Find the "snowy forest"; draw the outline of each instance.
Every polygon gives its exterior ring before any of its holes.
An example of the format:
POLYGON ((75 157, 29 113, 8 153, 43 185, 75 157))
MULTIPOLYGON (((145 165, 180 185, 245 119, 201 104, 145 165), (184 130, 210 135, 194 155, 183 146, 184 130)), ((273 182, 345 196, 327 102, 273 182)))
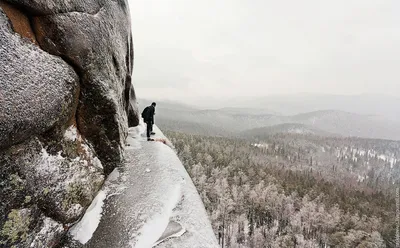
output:
POLYGON ((203 201, 212 223, 213 229, 221 247, 241 248, 314 247, 356 247, 360 248, 395 247, 396 206, 394 184, 398 185, 400 161, 398 160, 400 143, 392 141, 351 138, 320 137, 311 135, 287 134, 271 135, 256 139, 246 139, 219 137, 211 137, 168 131, 164 131, 174 145, 178 155, 192 178, 203 201))

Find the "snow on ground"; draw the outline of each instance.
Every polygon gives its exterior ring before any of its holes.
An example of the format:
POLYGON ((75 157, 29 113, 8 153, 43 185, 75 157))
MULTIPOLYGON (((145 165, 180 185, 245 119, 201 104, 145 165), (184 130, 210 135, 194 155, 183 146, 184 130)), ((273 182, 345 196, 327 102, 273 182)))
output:
MULTIPOLYGON (((357 162, 358 160, 357 156, 359 156, 364 157, 366 154, 368 159, 375 158, 376 156, 376 158, 385 162, 389 163, 390 167, 393 168, 393 166, 399 161, 398 157, 397 159, 393 153, 391 153, 379 154, 378 152, 373 149, 370 149, 366 151, 362 149, 352 148, 350 148, 351 153, 353 161, 357 162)), ((346 154, 348 147, 343 148, 343 151, 341 150, 337 146, 336 151, 336 157, 340 157, 346 154)), ((369 164, 368 160, 366 164, 369 164)))
POLYGON ((138 231, 139 235, 136 240, 132 240, 131 247, 140 248, 145 248, 152 247, 154 243, 156 243, 159 237, 161 237, 168 225, 169 221, 171 215, 173 210, 178 203, 182 196, 181 193, 181 184, 177 184, 173 190, 171 197, 168 201, 163 211, 153 215, 150 219, 146 221, 145 225, 138 231))
MULTIPOLYGON (((210 221, 205 210, 203 203, 189 175, 176 155, 173 151, 164 145, 165 151, 162 155, 162 159, 171 160, 173 166, 174 172, 183 178, 182 199, 178 204, 170 216, 170 220, 181 224, 183 229, 179 232, 155 246, 155 247, 160 248, 178 247, 185 248, 217 248, 219 246, 213 232, 210 221)), ((161 138, 165 138, 161 131, 155 126, 155 133, 159 132, 161 138)))
POLYGON ((108 177, 107 180, 108 181, 112 182, 118 180, 119 176, 120 176, 120 172, 119 172, 118 168, 117 168, 113 170, 108 177))
MULTIPOLYGON (((138 127, 130 128, 128 137, 126 141, 126 161, 124 165, 111 173, 106 182, 102 192, 93 203, 94 207, 89 209, 82 220, 74 227, 75 231, 70 230, 77 238, 81 233, 80 242, 86 242, 88 237, 93 236, 85 245, 85 247, 105 248, 146 247, 153 247, 209 248, 218 247, 210 222, 200 197, 192 181, 172 148, 162 142, 154 141, 148 141, 144 134, 145 128, 142 121, 138 127), (102 214, 100 223, 97 222, 102 214)), ((153 130, 156 134, 153 138, 157 140, 168 140, 154 124, 153 130)))
POLYGON ((121 174, 116 167, 108 177, 104 184, 102 188, 97 194, 88 208, 85 213, 81 220, 72 227, 69 231, 69 233, 73 239, 78 241, 82 244, 85 244, 91 239, 99 224, 102 216, 104 204, 105 200, 109 197, 120 194, 125 188, 115 183, 119 179, 121 174))
POLYGON ((398 160, 394 158, 391 158, 390 161, 390 167, 393 168, 394 164, 396 164, 398 160))
POLYGON ((175 238, 182 236, 186 231, 186 229, 182 227, 182 225, 177 222, 173 221, 170 221, 167 227, 164 232, 161 236, 159 240, 153 245, 153 247, 156 246, 161 243, 168 239, 175 238))
POLYGON ((141 144, 140 140, 141 136, 146 130, 145 124, 144 124, 142 120, 141 120, 138 126, 130 128, 129 128, 128 132, 128 136, 126 142, 126 150, 136 150, 141 148, 141 144))
POLYGON ((362 182, 367 179, 370 178, 366 175, 362 176, 361 175, 357 175, 357 180, 358 182, 362 182))
POLYGON ((382 154, 378 156, 378 158, 384 161, 386 161, 387 157, 384 155, 382 154))
POLYGON ((267 148, 268 150, 269 145, 268 144, 264 144, 263 142, 263 144, 259 143, 260 144, 256 143, 251 145, 256 147, 263 148, 267 148))

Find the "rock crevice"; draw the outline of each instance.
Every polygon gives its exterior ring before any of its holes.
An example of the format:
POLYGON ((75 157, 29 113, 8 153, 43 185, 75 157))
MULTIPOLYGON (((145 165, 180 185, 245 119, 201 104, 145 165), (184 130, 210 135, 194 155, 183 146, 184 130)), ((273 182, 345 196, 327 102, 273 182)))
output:
POLYGON ((11 23, 13 31, 28 39, 33 43, 37 45, 36 37, 33 31, 30 20, 29 16, 27 16, 24 12, 12 5, 3 1, 0 1, 0 6, 8 18, 11 23))

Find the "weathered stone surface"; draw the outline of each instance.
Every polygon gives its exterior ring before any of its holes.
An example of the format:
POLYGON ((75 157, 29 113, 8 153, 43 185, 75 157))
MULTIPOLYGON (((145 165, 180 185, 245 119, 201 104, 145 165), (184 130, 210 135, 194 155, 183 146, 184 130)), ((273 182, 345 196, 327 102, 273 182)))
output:
POLYGON ((104 174, 109 172, 122 161, 124 144, 128 131, 128 126, 138 125, 138 111, 131 77, 133 64, 133 49, 129 13, 126 0, 113 1, 99 0, 0 0, 0 200, 0 247, 55 247, 73 222, 78 220, 104 182, 104 174))
POLYGON ((14 209, 8 214, 8 218, 0 232, 2 236, 0 243, 1 247, 30 247, 34 248, 55 247, 59 242, 65 232, 64 227, 59 223, 41 214, 35 205, 34 206, 30 208, 14 209))
MULTIPOLYGON (((37 39, 42 49, 63 59, 73 66, 80 76, 81 84, 80 104, 76 114, 79 130, 93 145, 100 159, 105 165, 106 173, 110 172, 123 158, 123 142, 126 137, 128 125, 133 126, 138 125, 138 117, 135 93, 131 81, 133 62, 133 49, 129 13, 127 2, 123 1, 90 0, 80 1, 44 0, 41 1, 7 0, 8 2, 27 10, 37 39)), ((17 141, 22 141, 25 136, 17 141)))
POLYGON ((33 235, 31 235, 30 239, 25 243, 29 244, 29 247, 39 248, 42 247, 52 247, 56 246, 59 242, 60 239, 62 239, 65 229, 62 224, 59 223, 55 221, 50 218, 43 216, 41 216, 40 221, 37 225, 41 227, 40 229, 38 228, 36 233, 33 235))
POLYGON ((6 0, 15 5, 20 6, 28 11, 34 15, 49 15, 58 13, 77 12, 82 12, 90 14, 96 14, 108 0, 76 0, 72 1, 60 0, 6 0))
POLYGON ((20 142, 34 135, 42 133, 59 124, 65 123, 70 118, 74 111, 73 106, 76 100, 74 96, 78 90, 78 78, 75 72, 66 62, 59 58, 51 55, 45 52, 29 41, 14 33, 8 19, 0 8, 0 121, 0 149, 4 149, 12 145, 20 142))
POLYGON ((27 208, 22 209, 13 209, 8 215, 8 219, 3 226, 1 230, 1 235, 2 239, 0 240, 0 244, 6 247, 10 247, 15 241, 20 240, 19 244, 20 243, 24 243, 27 241, 30 231, 30 226, 34 225, 34 222, 36 219, 32 210, 27 208))
POLYGON ((7 16, 11 22, 13 30, 17 33, 21 35, 23 37, 27 38, 33 42, 33 43, 37 44, 35 36, 31 27, 29 19, 22 11, 15 7, 5 2, 1 1, 0 2, 0 6, 7 16))
MULTIPOLYGON (((0 154, 0 195, 2 199, 0 203, 0 227, 5 227, 10 218, 6 218, 13 210, 25 208, 29 209, 38 207, 42 213, 60 223, 67 225, 71 224, 79 218, 90 203, 101 186, 104 180, 100 161, 91 153, 91 149, 77 132, 72 127, 66 131, 66 135, 60 143, 62 149, 58 154, 50 155, 38 138, 33 138, 21 144, 16 145, 0 154), (73 135, 67 135, 72 131, 73 135)), ((0 241, 9 243, 9 232, 0 232, 0 241)), ((37 237, 32 227, 27 230, 27 235, 37 237)), ((22 236, 10 243, 19 243, 24 241, 22 236)), ((39 242, 47 242, 43 235, 39 242)), ((42 225, 35 225, 35 228, 44 229, 42 225)), ((48 235, 50 237, 51 229, 48 235)))
POLYGON ((107 1, 102 6, 99 11, 94 14, 75 12, 33 17, 33 24, 37 39, 41 47, 50 53, 60 56, 71 63, 79 73, 81 78, 81 86, 80 103, 78 107, 77 120, 79 130, 93 145, 99 157, 104 164, 106 173, 110 172, 122 160, 124 141, 127 135, 128 121, 131 126, 138 125, 135 95, 131 82, 133 52, 129 13, 126 1, 107 1))
POLYGON ((133 127, 139 125, 139 113, 138 106, 134 89, 132 85, 132 77, 133 61, 134 55, 132 37, 130 39, 129 54, 126 58, 128 72, 126 77, 125 92, 125 100, 127 107, 126 112, 127 110, 128 116, 128 125, 129 127, 133 127))

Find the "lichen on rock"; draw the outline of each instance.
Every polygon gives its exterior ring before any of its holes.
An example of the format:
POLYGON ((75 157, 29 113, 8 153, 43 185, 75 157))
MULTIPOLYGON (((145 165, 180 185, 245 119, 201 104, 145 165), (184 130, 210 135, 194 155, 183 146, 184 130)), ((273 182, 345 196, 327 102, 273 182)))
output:
MULTIPOLYGON (((47 216, 67 226, 79 219, 102 185, 104 180, 103 169, 97 164, 98 160, 91 151, 90 147, 86 143, 79 135, 75 141, 67 140, 61 141, 62 146, 68 144, 72 147, 71 142, 76 142, 75 146, 86 146, 74 155, 82 155, 69 157, 61 155, 61 151, 54 155, 49 154, 38 138, 34 138, 21 144, 14 146, 14 150, 6 156, 0 153, 1 171, 1 175, 5 175, 9 174, 9 178, 0 178, 3 186, 0 190, 0 194, 5 201, 2 202, 0 210, 1 216, 7 215, 8 209, 25 207, 28 208, 36 206, 47 216), (81 144, 77 144, 80 139, 81 144)), ((5 219, 0 219, 0 226, 9 225, 10 218, 5 219)), ((0 235, 0 240, 5 241, 10 241, 3 231, 0 235)))
POLYGON ((1 241, 4 245, 7 242, 11 243, 15 243, 16 241, 20 240, 23 242, 25 242, 28 236, 29 232, 29 227, 31 223, 30 210, 28 209, 22 209, 20 210, 12 209, 10 213, 8 215, 8 219, 4 224, 1 230, 1 234, 4 238, 5 236, 5 241, 1 241))
POLYGON ((38 211, 36 207, 31 207, 33 208, 12 209, 8 215, 8 219, 1 228, 0 232, 1 238, 0 243, 1 247, 30 247, 34 248, 51 247, 55 247, 66 231, 61 224, 43 215, 38 214, 38 211))

